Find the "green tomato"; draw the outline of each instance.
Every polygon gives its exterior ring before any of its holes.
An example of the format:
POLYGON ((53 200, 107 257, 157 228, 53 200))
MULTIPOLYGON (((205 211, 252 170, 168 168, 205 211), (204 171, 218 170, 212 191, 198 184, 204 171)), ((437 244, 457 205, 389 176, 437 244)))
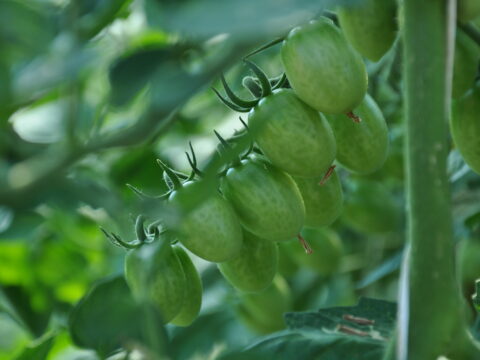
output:
POLYGON ((457 254, 459 266, 460 279, 464 287, 471 291, 474 289, 475 280, 480 278, 480 240, 472 238, 463 240, 458 244, 457 254))
POLYGON ((334 170, 329 178, 324 184, 320 185, 321 178, 305 178, 293 177, 299 189, 305 204, 306 214, 305 225, 311 227, 319 227, 329 225, 335 221, 339 216, 343 207, 343 192, 341 184, 336 172, 334 170))
POLYGON ((450 126, 454 143, 465 161, 473 171, 480 174, 480 124, 479 120, 480 108, 480 87, 478 85, 464 96, 453 103, 450 126))
POLYGON ((186 286, 188 290, 186 293, 184 301, 180 311, 171 322, 173 324, 179 326, 189 326, 197 317, 200 311, 202 300, 203 289, 201 280, 197 270, 196 269, 189 256, 184 249, 176 245, 173 249, 176 255, 178 256, 186 277, 186 286))
POLYGON ((386 159, 388 151, 388 130, 385 120, 381 111, 373 99, 367 94, 361 104, 353 111, 360 117, 362 121, 358 123, 353 121, 347 116, 343 114, 333 115, 327 115, 327 118, 334 132, 337 143, 337 161, 344 167, 353 172, 360 174, 369 174, 379 169, 384 163, 386 159))
POLYGON ((317 21, 313 21, 292 30, 284 41, 281 51, 281 55, 287 77, 292 87, 299 98, 318 111, 335 114, 351 112, 362 100, 367 90, 367 72, 361 57, 349 44, 340 30, 328 18, 322 18, 317 21))
POLYGON ((335 273, 337 271, 340 264, 343 253, 343 248, 341 240, 335 232, 327 228, 319 228, 315 229, 304 229, 301 234, 314 250, 311 254, 307 254, 297 239, 291 241, 286 244, 291 255, 300 267, 306 267, 315 271, 319 274, 324 276, 328 276, 335 273))
POLYGON ((231 285, 240 290, 246 292, 257 292, 263 290, 271 284, 277 271, 278 263, 278 253, 277 244, 271 241, 262 239, 244 230, 244 241, 242 249, 239 254, 232 259, 222 263, 218 264, 218 268, 231 285))
MULTIPOLYGON (((239 253, 242 245, 242 230, 238 219, 232 206, 219 193, 215 193, 194 209, 186 214, 183 218, 177 229, 178 240, 189 250, 196 255, 208 261, 215 262, 220 262, 228 260, 232 258, 239 253)), ((197 191, 193 182, 186 182, 180 190, 173 192, 169 198, 172 203, 182 206, 182 201, 188 200, 190 191, 197 191)))
POLYGON ((291 309, 292 303, 291 293, 287 283, 280 275, 277 275, 270 286, 261 292, 255 293, 245 293, 240 296, 240 302, 239 306, 240 312, 247 313, 250 319, 254 321, 260 327, 264 329, 264 332, 274 332, 285 328, 285 324, 283 318, 283 314, 291 309))
POLYGON ((340 7, 337 12, 339 23, 347 39, 358 52, 372 61, 378 61, 391 47, 396 37, 397 31, 397 25, 396 16, 397 8, 395 0, 365 0, 356 6, 340 7))
POLYGON ((480 16, 480 1, 476 0, 457 0, 457 15, 458 19, 462 22, 467 22, 475 19, 480 16))
POLYGON ((299 99, 291 89, 279 89, 260 101, 249 113, 249 123, 253 127, 258 126, 259 130, 255 137, 256 142, 266 156, 274 165, 292 175, 307 177, 320 176, 324 174, 335 158, 336 149, 335 138, 328 122, 316 111, 299 99))
POLYGON ((278 272, 282 277, 289 278, 294 275, 300 269, 298 265, 293 258, 288 247, 289 242, 282 242, 278 244, 278 272))
POLYGON ((368 234, 373 233, 383 233, 397 230, 400 218, 400 214, 395 201, 392 195, 381 183, 362 179, 357 179, 348 183, 351 188, 346 194, 343 214, 342 218, 348 226, 357 231, 368 234))
POLYGON ((187 285, 185 273, 178 257, 169 244, 165 243, 162 240, 143 245, 139 248, 131 250, 127 253, 125 261, 125 277, 134 297, 141 301, 147 301, 156 306, 162 316, 163 321, 167 323, 180 313, 185 300, 187 285))
POLYGON ((475 77, 477 73, 478 63, 479 57, 478 46, 464 33, 457 30, 455 46, 455 53, 452 88, 452 98, 458 98, 465 94, 466 91, 473 87, 475 81, 475 77))
POLYGON ((230 168, 224 178, 222 178, 221 189, 226 198, 231 202, 242 224, 247 230, 263 239, 274 241, 281 241, 290 239, 300 232, 305 220, 305 207, 298 188, 290 176, 266 162, 258 159, 252 159, 242 160, 240 165, 230 168))

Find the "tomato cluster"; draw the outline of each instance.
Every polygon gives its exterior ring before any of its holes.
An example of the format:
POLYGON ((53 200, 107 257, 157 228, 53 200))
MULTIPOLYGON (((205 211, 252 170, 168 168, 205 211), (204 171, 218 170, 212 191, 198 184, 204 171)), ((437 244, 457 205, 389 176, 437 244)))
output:
MULTIPOLYGON (((284 74, 271 80, 254 62, 244 60, 255 76, 244 77, 243 84, 253 96, 253 100, 240 99, 231 89, 222 75, 226 97, 214 90, 222 102, 236 111, 248 113, 248 125, 236 137, 225 140, 218 135, 224 151, 235 150, 237 138, 251 139, 251 147, 245 152, 237 153, 218 176, 215 190, 195 206, 184 206, 206 189, 198 186, 204 173, 197 168, 194 153, 189 158, 193 170, 190 176, 183 175, 161 163, 170 190, 166 196, 166 206, 181 214, 181 221, 151 225, 146 232, 142 225, 137 228, 138 243, 132 245, 125 263, 125 273, 128 284, 136 297, 153 302, 161 311, 164 321, 183 326, 189 325, 198 315, 202 299, 202 285, 198 273, 186 252, 178 245, 170 245, 177 242, 200 258, 216 263, 223 277, 240 292, 240 302, 236 309, 239 317, 259 332, 269 332, 282 327, 281 314, 286 311, 291 301, 288 286, 278 272, 289 267, 282 255, 286 253, 295 266, 304 266, 326 276, 337 271, 343 250, 341 240, 334 231, 325 227, 331 224, 343 213, 345 222, 352 228, 367 233, 390 231, 398 225, 398 214, 390 194, 380 184, 365 180, 355 180, 350 185, 349 201, 345 206, 341 181, 335 170, 336 164, 355 174, 366 175, 376 171, 385 163, 389 145, 388 129, 383 114, 372 97, 367 94, 368 77, 362 55, 376 62, 390 49, 396 37, 395 1, 368 0, 359 9, 340 9, 338 13, 339 27, 330 19, 323 17, 293 29, 283 41, 281 52, 284 74)), ((464 97, 455 105, 452 125, 453 139, 462 138, 459 148, 473 168, 480 172, 480 126, 474 122, 472 114, 478 114, 478 88, 464 97)), ((464 93, 466 80, 459 75, 456 94, 464 93)), ((458 39, 460 51, 469 62, 469 53, 458 39)))

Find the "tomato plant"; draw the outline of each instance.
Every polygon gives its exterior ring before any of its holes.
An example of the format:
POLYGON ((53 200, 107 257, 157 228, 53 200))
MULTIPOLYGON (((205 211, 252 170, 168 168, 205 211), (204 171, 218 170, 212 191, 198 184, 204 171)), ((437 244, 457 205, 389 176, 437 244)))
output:
POLYGON ((249 359, 476 360, 480 358, 480 249, 479 112, 480 8, 477 0, 285 0, 212 1, 107 0, 103 1, 10 0, 0 2, 0 283, 0 360, 126 359, 249 359))

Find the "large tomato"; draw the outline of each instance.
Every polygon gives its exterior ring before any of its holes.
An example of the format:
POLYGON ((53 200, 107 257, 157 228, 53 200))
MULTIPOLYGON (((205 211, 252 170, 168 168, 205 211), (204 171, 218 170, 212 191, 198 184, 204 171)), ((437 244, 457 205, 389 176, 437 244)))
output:
POLYGON ((329 225, 339 217, 343 207, 343 190, 339 179, 335 170, 324 184, 320 184, 322 178, 305 178, 293 177, 302 195, 305 204, 306 214, 305 225, 311 227, 317 227, 329 225))
POLYGON ((373 99, 367 94, 362 102, 354 111, 362 120, 360 123, 354 122, 347 116, 343 114, 333 115, 327 115, 327 118, 334 132, 337 143, 337 159, 340 164, 351 171, 361 174, 369 174, 379 169, 383 164, 387 156, 388 148, 388 130, 385 120, 381 111, 373 99))
POLYGON ((231 260, 218 264, 218 267, 222 274, 233 286, 239 290, 247 292, 255 292, 263 290, 270 285, 277 271, 278 263, 278 251, 276 243, 268 240, 264 240, 244 230, 244 240, 243 247, 240 253, 231 260))
POLYGON ((395 0, 366 0, 357 5, 339 8, 337 14, 340 25, 348 41, 352 44, 354 48, 364 56, 373 61, 378 61, 391 47, 397 35, 397 22, 396 18, 397 8, 395 0))
POLYGON ((179 314, 184 303, 187 289, 186 277, 180 261, 178 257, 169 244, 162 242, 166 239, 161 239, 151 243, 143 245, 139 248, 131 250, 127 253, 125 261, 125 277, 134 297, 142 301, 149 301, 157 307, 165 323, 170 322, 173 318, 179 314))
POLYGON ((361 57, 349 44, 340 30, 328 18, 323 18, 293 29, 285 40, 281 50, 281 56, 289 82, 297 95, 305 102, 317 110, 326 113, 347 113, 351 111, 362 101, 367 89, 367 72, 361 57))
POLYGON ((290 176, 260 158, 242 160, 240 164, 229 169, 226 174, 221 180, 221 189, 226 198, 231 202, 243 226, 249 231, 263 239, 274 241, 288 240, 298 234, 304 224, 305 216, 305 207, 300 193, 297 186, 290 176))
POLYGON ((249 113, 249 124, 260 129, 255 136, 256 142, 268 159, 276 166, 290 174, 303 177, 313 177, 323 175, 335 158, 336 148, 335 139, 329 124, 319 113, 299 99, 291 89, 279 89, 260 101, 249 113))
POLYGON ((188 291, 186 292, 184 301, 180 311, 171 322, 173 324, 179 326, 189 326, 197 317, 201 308, 203 288, 201 280, 197 270, 196 269, 189 256, 181 246, 175 246, 173 249, 179 259, 185 274, 186 280, 186 284, 188 291))
MULTIPOLYGON (((219 193, 215 193, 202 203, 184 216, 176 229, 179 241, 189 250, 196 255, 208 261, 215 262, 222 262, 230 259, 240 252, 242 244, 242 230, 238 219, 231 205, 219 193)), ((172 203, 182 206, 181 202, 189 198, 189 192, 196 190, 193 182, 187 182, 178 190, 173 192, 169 198, 172 203)))
POLYGON ((480 124, 479 120, 480 108, 480 86, 477 86, 461 98, 453 103, 451 118, 451 129, 453 140, 458 149, 465 161, 475 172, 480 173, 480 124))

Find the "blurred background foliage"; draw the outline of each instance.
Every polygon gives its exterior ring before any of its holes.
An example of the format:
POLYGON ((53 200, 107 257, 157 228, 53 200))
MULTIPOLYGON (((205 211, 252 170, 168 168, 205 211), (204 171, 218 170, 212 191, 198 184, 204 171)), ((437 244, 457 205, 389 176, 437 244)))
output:
MULTIPOLYGON (((143 203, 126 186, 127 182, 152 195, 163 194, 167 188, 155 160, 159 157, 180 171, 189 171, 185 153, 191 140, 202 168, 208 164, 217 145, 213 129, 228 137, 241 127, 236 114, 224 107, 207 87, 216 85, 223 70, 233 88, 246 98, 247 94, 240 86, 242 77, 249 74, 239 59, 261 44, 283 35, 294 26, 332 8, 339 1, 249 0, 192 0, 176 1, 144 0, 38 0, 26 1, 2 0, 0 6, 0 359, 97 359, 95 351, 80 349, 79 344, 89 347, 94 337, 107 337, 102 320, 91 319, 99 328, 86 335, 79 319, 68 332, 69 312, 100 278, 114 279, 98 285, 97 292, 109 293, 101 286, 109 286, 121 296, 123 283, 115 276, 123 273, 124 250, 113 246, 105 239, 98 226, 113 230, 127 239, 134 239, 133 218, 142 210, 159 217, 167 216, 161 204, 143 203)), ((323 273, 293 258, 287 247, 280 246, 280 273, 285 302, 283 311, 307 311, 330 306, 355 305, 360 295, 395 301, 404 240, 403 148, 401 60, 398 42, 379 63, 367 62, 370 94, 376 99, 388 123, 391 143, 387 162, 381 170, 361 178, 339 169, 345 195, 345 213, 331 227, 340 237, 339 263, 323 273)), ((248 311, 239 307, 239 295, 221 277, 215 265, 193 257, 204 283, 204 301, 200 317, 189 328, 166 327, 164 345, 173 359, 212 359, 226 349, 243 347, 270 330, 248 319, 248 311)), ((480 228, 480 183, 455 150, 451 150, 449 167, 453 191, 454 215, 463 287, 467 300, 473 291, 473 280, 480 271, 480 228)), ((255 56, 255 61, 273 77, 283 72, 276 46, 255 56)), ((103 300, 124 315, 130 311, 128 300, 111 297, 103 300)), ((83 299, 85 308, 96 301, 83 299)))

